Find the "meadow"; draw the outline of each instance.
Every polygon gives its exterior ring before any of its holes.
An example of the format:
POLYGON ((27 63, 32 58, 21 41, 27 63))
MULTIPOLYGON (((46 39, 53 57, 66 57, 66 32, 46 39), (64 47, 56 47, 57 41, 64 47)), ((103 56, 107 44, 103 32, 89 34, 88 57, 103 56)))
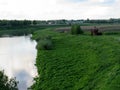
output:
MULTIPOLYGON (((53 49, 51 50, 42 50, 38 48, 37 58, 36 60, 36 64, 38 71, 39 76, 35 78, 36 83, 32 86, 32 90, 119 90, 120 88, 120 54, 119 56, 120 50, 120 35, 118 31, 117 33, 119 34, 114 34, 112 31, 112 33, 108 35, 104 34, 101 36, 90 36, 90 32, 86 32, 82 35, 72 35, 69 33, 62 33, 58 32, 55 28, 49 28, 38 31, 36 31, 33 35, 33 39, 36 39, 37 41, 41 40, 41 38, 48 36, 50 36, 53 43, 53 49)), ((40 43, 38 43, 39 47, 40 43)))

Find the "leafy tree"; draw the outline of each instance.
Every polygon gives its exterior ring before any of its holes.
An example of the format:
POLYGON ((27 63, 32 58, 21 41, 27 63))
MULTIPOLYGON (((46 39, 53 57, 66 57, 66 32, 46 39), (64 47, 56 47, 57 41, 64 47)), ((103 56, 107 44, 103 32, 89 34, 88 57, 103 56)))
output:
POLYGON ((33 25, 36 25, 37 23, 37 21, 35 20, 33 20, 33 25))
POLYGON ((31 21, 28 20, 24 20, 23 22, 25 26, 27 26, 31 25, 31 21))
POLYGON ((15 79, 10 79, 10 81, 6 75, 5 75, 3 71, 0 71, 0 90, 18 90, 17 85, 17 81, 16 83, 15 79))

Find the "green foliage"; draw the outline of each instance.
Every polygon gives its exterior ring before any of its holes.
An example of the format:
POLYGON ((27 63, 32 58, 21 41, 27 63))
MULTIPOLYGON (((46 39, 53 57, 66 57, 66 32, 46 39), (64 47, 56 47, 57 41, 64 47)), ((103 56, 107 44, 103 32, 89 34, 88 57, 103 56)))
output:
POLYGON ((5 35, 10 36, 18 36, 31 34, 35 31, 40 30, 45 28, 45 27, 31 26, 32 27, 28 26, 30 27, 19 27, 5 28, 0 28, 0 37, 3 36, 7 36, 5 35))
POLYGON ((17 81, 16 83, 15 79, 10 79, 9 81, 8 77, 3 73, 5 72, 0 71, 0 90, 18 90, 17 85, 17 81))
POLYGON ((37 21, 35 20, 33 20, 33 25, 37 25, 37 21))
POLYGON ((72 25, 71 30, 71 34, 75 35, 74 34, 76 35, 77 34, 83 34, 83 32, 80 27, 80 25, 72 25))
POLYGON ((48 38, 44 39, 40 39, 38 42, 37 49, 40 50, 51 50, 53 47, 53 43, 51 39, 46 39, 48 38))
POLYGON ((41 33, 41 35, 36 38, 35 38, 38 43, 37 45, 37 49, 40 50, 49 50, 53 49, 53 46, 52 37, 48 35, 43 35, 45 34, 42 35, 41 33))
POLYGON ((119 39, 120 37, 112 36, 93 37, 89 36, 82 35, 78 36, 62 33, 58 33, 54 32, 51 30, 41 30, 43 31, 38 31, 33 35, 34 39, 39 37, 39 36, 44 34, 51 35, 54 43, 54 50, 47 51, 45 50, 38 50, 36 65, 38 69, 38 71, 39 77, 35 78, 36 84, 35 82, 33 86, 32 87, 33 90, 119 90, 120 88, 120 54, 119 56, 120 50, 120 43, 119 39))
POLYGON ((0 28, 4 28, 8 27, 6 28, 13 27, 17 27, 30 26, 31 25, 31 21, 29 20, 0 20, 0 28))

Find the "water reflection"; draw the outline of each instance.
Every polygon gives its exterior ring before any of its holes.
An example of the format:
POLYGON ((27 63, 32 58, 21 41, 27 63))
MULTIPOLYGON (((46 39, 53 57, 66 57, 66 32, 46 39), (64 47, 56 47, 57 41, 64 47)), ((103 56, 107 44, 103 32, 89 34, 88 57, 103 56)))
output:
POLYGON ((0 38, 0 67, 1 71, 3 68, 5 72, 10 78, 12 77, 16 77, 16 78, 19 82, 19 86, 18 84, 19 90, 27 90, 27 86, 28 87, 33 84, 32 83, 33 77, 35 77, 37 75, 37 71, 35 65, 34 67, 35 61, 37 50, 35 49, 36 45, 36 42, 31 40, 30 37, 31 36, 23 36, 19 37, 8 37, 0 38))
POLYGON ((23 70, 16 72, 15 75, 17 78, 18 81, 19 79, 19 85, 18 86, 19 90, 27 90, 25 89, 29 86, 28 85, 32 84, 30 82, 32 79, 29 73, 24 70, 23 70))

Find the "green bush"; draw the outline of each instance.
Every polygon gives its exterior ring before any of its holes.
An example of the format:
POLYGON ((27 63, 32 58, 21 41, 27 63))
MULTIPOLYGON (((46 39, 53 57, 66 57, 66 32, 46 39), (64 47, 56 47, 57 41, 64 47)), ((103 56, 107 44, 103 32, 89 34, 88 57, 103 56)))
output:
POLYGON ((83 32, 80 26, 81 25, 72 25, 71 30, 71 34, 75 35, 78 34, 83 34, 83 32))
POLYGON ((17 81, 16 83, 15 79, 10 79, 10 81, 6 75, 5 75, 3 71, 0 71, 0 90, 18 90, 17 85, 17 81))
POLYGON ((40 39, 37 45, 37 49, 46 50, 51 50, 53 48, 53 44, 51 39, 49 38, 43 38, 45 39, 40 39))

